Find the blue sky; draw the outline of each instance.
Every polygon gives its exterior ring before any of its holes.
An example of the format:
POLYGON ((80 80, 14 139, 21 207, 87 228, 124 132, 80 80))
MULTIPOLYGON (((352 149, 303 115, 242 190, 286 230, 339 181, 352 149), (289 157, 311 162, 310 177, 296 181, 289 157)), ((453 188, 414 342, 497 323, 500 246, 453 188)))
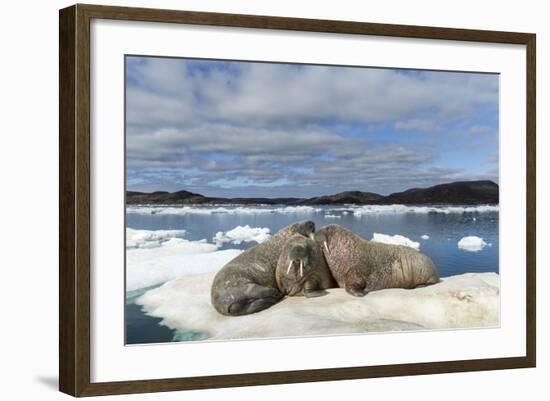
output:
POLYGON ((354 67, 302 65, 128 56, 126 60, 126 103, 127 189, 147 192, 158 190, 175 191, 184 189, 210 196, 239 197, 309 197, 349 190, 359 190, 386 194, 414 187, 422 187, 458 180, 488 179, 498 182, 498 74, 464 73, 354 67))

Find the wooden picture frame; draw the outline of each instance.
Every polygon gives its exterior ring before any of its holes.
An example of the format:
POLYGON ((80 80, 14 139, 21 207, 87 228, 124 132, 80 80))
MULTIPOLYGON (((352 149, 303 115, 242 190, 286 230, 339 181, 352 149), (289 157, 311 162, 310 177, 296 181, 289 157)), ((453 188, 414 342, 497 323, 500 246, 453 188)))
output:
POLYGON ((59 191, 60 256, 59 329, 59 391, 75 396, 83 396, 197 389, 384 377, 534 367, 536 362, 536 283, 535 260, 536 243, 535 132, 535 56, 536 38, 534 34, 355 22, 150 9, 86 5, 79 4, 60 10, 59 19, 60 36, 59 105, 60 142, 59 191), (90 375, 91 354, 90 311, 90 213, 91 209, 90 182, 90 23, 91 19, 100 19, 214 26, 385 36, 404 38, 431 39, 524 45, 526 49, 527 100, 526 139, 527 143, 526 244, 526 356, 513 357, 389 365, 272 372, 109 382, 91 382, 90 375))

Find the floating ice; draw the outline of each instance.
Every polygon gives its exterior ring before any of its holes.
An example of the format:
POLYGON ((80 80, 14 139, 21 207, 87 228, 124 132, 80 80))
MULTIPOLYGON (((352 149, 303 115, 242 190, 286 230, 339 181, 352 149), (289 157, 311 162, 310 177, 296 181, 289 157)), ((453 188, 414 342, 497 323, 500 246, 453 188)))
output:
POLYGON ((396 214, 415 213, 419 214, 436 213, 446 214, 455 213, 459 214, 466 213, 487 213, 499 211, 499 205, 457 206, 415 206, 397 204, 393 205, 367 205, 361 206, 347 205, 344 207, 322 207, 300 206, 262 206, 212 205, 174 206, 144 205, 128 206, 126 210, 127 214, 148 214, 171 215, 187 215, 191 214, 198 215, 224 214, 237 215, 282 214, 310 214, 324 212, 334 215, 332 212, 338 211, 345 215, 352 213, 358 217, 374 214, 396 214))
POLYGON ((140 230, 128 228, 126 230, 126 248, 152 248, 160 246, 164 242, 174 238, 183 237, 187 231, 183 230, 140 230))
POLYGON ((217 232, 213 240, 217 245, 221 245, 225 243, 241 244, 243 242, 254 242, 261 243, 271 238, 270 232, 270 228, 251 227, 248 225, 244 226, 238 226, 231 230, 226 232, 217 232))
POLYGON ((475 236, 468 236, 462 238, 457 244, 460 249, 471 252, 477 252, 482 250, 486 246, 490 245, 485 242, 482 238, 475 236))
POLYGON ((448 214, 455 213, 459 214, 466 213, 480 213, 499 212, 499 205, 460 206, 412 206, 396 204, 394 205, 367 205, 355 208, 353 210, 353 215, 360 217, 364 215, 377 214, 398 214, 413 213, 422 214, 435 213, 448 214))
POLYGON ((376 242, 389 244, 396 245, 401 245, 410 247, 414 249, 419 250, 420 246, 420 243, 413 241, 406 237, 401 235, 392 235, 394 236, 378 233, 374 233, 371 241, 376 242))
POLYGON ((308 206, 254 207, 238 206, 150 206, 128 206, 126 212, 130 214, 148 214, 171 215, 186 215, 191 214, 200 215, 223 214, 238 215, 275 214, 308 214, 320 212, 322 208, 315 208, 308 206))
POLYGON ((424 234, 424 235, 421 236, 421 239, 426 240, 428 240, 430 238, 429 235, 424 234))
POLYGON ((191 241, 180 238, 171 238, 155 247, 143 248, 133 248, 127 249, 126 258, 126 283, 128 291, 146 287, 162 283, 184 275, 203 273, 218 270, 229 261, 238 255, 242 251, 233 249, 220 251, 217 245, 209 243, 205 240, 197 241, 191 241))
POLYGON ((339 215, 329 214, 325 214, 324 217, 326 218, 339 219, 342 217, 339 215))
POLYGON ((274 213, 290 214, 307 213, 305 214, 321 212, 323 210, 320 208, 315 208, 308 206, 289 206, 279 209, 273 209, 274 213))
POLYGON ((214 340, 295 336, 328 335, 388 331, 496 327, 500 325, 499 276, 495 273, 466 274, 445 278, 438 284, 412 290, 390 289, 372 292, 361 298, 351 296, 342 289, 328 289, 328 295, 316 298, 289 297, 265 311, 241 317, 226 317, 216 312, 210 302, 210 287, 215 273, 210 273, 179 278, 147 292, 136 301, 150 315, 164 319, 162 323, 181 333, 196 332, 205 333, 200 339, 214 340))

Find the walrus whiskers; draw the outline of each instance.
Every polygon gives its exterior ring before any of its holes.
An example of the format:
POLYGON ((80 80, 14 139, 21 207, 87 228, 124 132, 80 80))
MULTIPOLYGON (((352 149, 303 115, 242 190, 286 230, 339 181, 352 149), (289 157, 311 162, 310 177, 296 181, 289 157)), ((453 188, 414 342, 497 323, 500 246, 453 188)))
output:
POLYGON ((279 257, 275 276, 278 286, 285 295, 292 296, 302 295, 306 297, 316 297, 325 295, 324 289, 331 288, 335 288, 336 284, 328 268, 323 252, 322 244, 318 243, 314 240, 309 239, 307 235, 302 235, 296 234, 289 238, 282 247, 281 255, 279 257), (291 272, 287 273, 289 262, 291 272))

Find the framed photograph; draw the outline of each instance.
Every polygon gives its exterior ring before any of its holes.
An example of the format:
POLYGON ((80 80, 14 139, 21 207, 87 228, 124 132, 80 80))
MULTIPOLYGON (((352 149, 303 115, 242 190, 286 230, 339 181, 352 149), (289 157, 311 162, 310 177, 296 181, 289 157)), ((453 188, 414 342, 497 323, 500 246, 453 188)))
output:
POLYGON ((534 367, 536 362, 535 257, 535 34, 87 5, 75 5, 60 12, 60 391, 76 396, 132 393, 534 367))

